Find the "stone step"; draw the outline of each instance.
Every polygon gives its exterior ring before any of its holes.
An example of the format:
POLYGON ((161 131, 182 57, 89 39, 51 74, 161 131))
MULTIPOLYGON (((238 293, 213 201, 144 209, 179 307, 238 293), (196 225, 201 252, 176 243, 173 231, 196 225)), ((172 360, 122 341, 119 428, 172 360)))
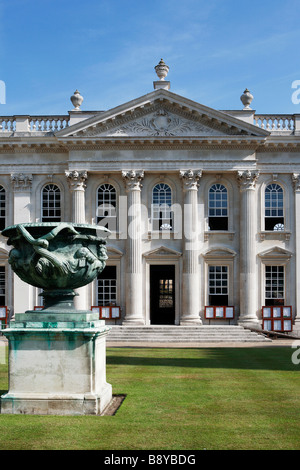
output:
POLYGON ((108 343, 125 342, 165 342, 170 343, 181 342, 235 342, 239 341, 244 342, 253 342, 272 341, 262 335, 243 328, 242 326, 229 326, 225 325, 211 326, 206 325, 202 326, 135 326, 122 326, 114 325, 111 329, 106 338, 108 343))

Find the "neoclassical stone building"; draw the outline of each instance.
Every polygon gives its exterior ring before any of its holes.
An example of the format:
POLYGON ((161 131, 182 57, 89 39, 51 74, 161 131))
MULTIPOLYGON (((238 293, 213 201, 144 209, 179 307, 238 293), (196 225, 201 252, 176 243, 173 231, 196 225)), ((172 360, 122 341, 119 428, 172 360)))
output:
MULTIPOLYGON (((133 325, 171 324, 175 325, 236 324, 261 328, 263 306, 269 318, 272 307, 280 307, 283 316, 282 329, 289 330, 288 311, 292 312, 293 332, 299 330, 300 306, 300 115, 259 115, 249 107, 253 97, 246 89, 241 98, 241 110, 218 111, 170 92, 170 82, 165 80, 168 69, 162 60, 156 70, 159 78, 149 93, 107 111, 91 112, 81 110, 82 98, 77 90, 71 98, 75 108, 64 116, 1 116, 0 121, 0 228, 19 223, 68 221, 106 225, 112 233, 108 243, 108 263, 100 278, 86 288, 80 289, 76 302, 79 309, 95 306, 116 305, 121 307, 121 318, 107 321, 114 324, 133 325)), ((4 237, 0 235, 0 304, 9 307, 10 316, 42 304, 38 289, 26 285, 13 274, 7 261, 9 248, 4 237)), ((265 328, 281 329, 277 326, 266 323, 265 328)))

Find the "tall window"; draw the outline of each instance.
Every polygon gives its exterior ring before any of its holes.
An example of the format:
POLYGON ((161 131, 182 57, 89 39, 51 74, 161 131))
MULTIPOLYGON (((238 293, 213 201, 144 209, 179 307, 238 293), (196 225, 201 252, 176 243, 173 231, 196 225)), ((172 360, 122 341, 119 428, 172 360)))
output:
POLYGON ((3 186, 0 186, 0 230, 2 230, 5 228, 6 222, 6 195, 5 190, 3 186))
POLYGON ((6 304, 5 279, 5 266, 0 266, 0 306, 5 306, 6 304))
POLYGON ((97 224, 105 227, 112 231, 116 231, 116 203, 117 197, 115 188, 110 184, 103 184, 98 188, 97 199, 97 224))
POLYGON ((266 266, 265 271, 265 306, 274 305, 284 305, 284 266, 266 266))
POLYGON ((42 195, 42 222, 61 222, 61 196, 60 189, 54 184, 48 184, 43 188, 42 195))
POLYGON ((209 305, 216 306, 228 306, 228 266, 209 266, 209 305))
POLYGON ((284 230, 284 225, 283 202, 283 190, 281 186, 277 184, 271 184, 266 187, 265 193, 265 230, 269 230, 276 231, 284 230))
POLYGON ((152 197, 152 229, 161 231, 166 230, 172 230, 173 226, 173 218, 171 210, 172 202, 172 192, 171 187, 164 183, 159 183, 153 188, 152 197))
POLYGON ((112 304, 116 304, 117 300, 117 283, 116 266, 106 266, 104 270, 99 274, 97 279, 98 281, 98 306, 106 306, 112 304))
POLYGON ((209 206, 208 204, 209 228, 211 230, 228 230, 228 205, 227 190, 225 186, 221 184, 213 184, 209 190, 209 206))

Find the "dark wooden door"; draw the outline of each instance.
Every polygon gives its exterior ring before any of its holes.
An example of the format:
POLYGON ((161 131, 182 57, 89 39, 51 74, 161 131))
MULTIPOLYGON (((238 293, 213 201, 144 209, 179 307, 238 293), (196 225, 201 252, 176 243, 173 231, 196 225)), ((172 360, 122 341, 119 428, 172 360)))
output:
POLYGON ((175 265, 152 265, 150 268, 150 320, 151 324, 175 324, 175 265))

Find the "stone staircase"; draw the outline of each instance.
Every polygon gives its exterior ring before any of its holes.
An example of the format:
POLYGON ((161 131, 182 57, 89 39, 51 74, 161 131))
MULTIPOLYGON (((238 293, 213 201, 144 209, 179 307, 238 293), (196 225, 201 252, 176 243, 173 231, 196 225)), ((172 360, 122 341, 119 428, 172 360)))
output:
POLYGON ((270 342, 271 340, 263 335, 246 329, 241 326, 234 326, 218 325, 210 326, 206 325, 198 326, 178 326, 170 325, 136 326, 126 326, 112 325, 110 331, 106 337, 107 344, 114 343, 190 343, 233 342, 270 342))

